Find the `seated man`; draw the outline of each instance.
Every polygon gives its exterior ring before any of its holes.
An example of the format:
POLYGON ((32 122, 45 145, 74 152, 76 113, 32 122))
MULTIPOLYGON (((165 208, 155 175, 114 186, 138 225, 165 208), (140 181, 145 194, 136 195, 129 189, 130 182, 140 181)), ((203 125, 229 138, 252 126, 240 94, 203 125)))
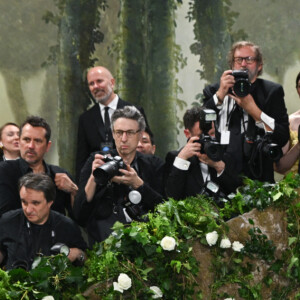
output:
POLYGON ((154 137, 152 132, 148 126, 147 128, 146 126, 145 131, 142 132, 142 136, 139 142, 137 147, 137 151, 141 152, 141 153, 153 155, 155 154, 156 146, 154 142, 154 137))
POLYGON ((163 161, 157 157, 145 155, 136 151, 137 146, 141 137, 141 133, 145 128, 145 120, 141 113, 133 106, 127 106, 122 109, 118 109, 113 113, 111 121, 113 136, 117 149, 109 151, 109 154, 117 159, 117 156, 121 157, 125 164, 124 167, 118 167, 116 172, 112 178, 106 175, 109 173, 109 165, 123 165, 118 161, 105 163, 106 157, 100 152, 93 153, 87 161, 81 173, 78 193, 75 198, 74 208, 74 216, 82 226, 87 226, 90 244, 92 244, 96 241, 100 242, 107 238, 112 231, 111 228, 116 221, 124 223, 128 223, 135 219, 140 219, 143 214, 154 208, 154 206, 162 201, 163 185, 162 181, 163 171, 163 161))
POLYGON ((61 214, 50 209, 55 199, 56 189, 55 185, 51 178, 45 174, 39 174, 29 173, 22 177, 19 182, 19 191, 22 205, 22 209, 19 209, 5 213, 0 219, 0 264, 5 266, 7 270, 22 267, 30 271, 35 256, 44 255, 48 256, 52 254, 51 249, 55 244, 57 248, 63 249, 71 262, 79 261, 83 262, 85 258, 84 250, 86 249, 86 244, 83 239, 79 228, 71 219, 61 214), (58 243, 62 243, 64 247, 59 247, 58 243))
POLYGON ((66 208, 71 214, 71 202, 78 189, 75 183, 70 178, 69 174, 63 169, 57 166, 47 164, 44 160, 44 155, 49 151, 51 144, 50 138, 51 134, 50 126, 47 123, 43 118, 36 116, 29 116, 20 127, 20 160, 15 160, 5 161, 0 164, 0 216, 7 211, 16 209, 21 207, 20 197, 18 191, 18 182, 19 178, 26 174, 31 172, 36 173, 44 173, 48 174, 56 185, 56 195, 55 200, 52 206, 52 209, 64 214, 66 213, 66 208))
MULTIPOLYGON (((191 196, 195 196, 203 191, 203 188, 207 182, 211 181, 219 186, 224 194, 227 194, 234 191, 237 186, 242 182, 234 175, 235 164, 234 163, 227 154, 221 155, 223 159, 214 159, 218 161, 211 160, 205 153, 200 152, 204 145, 203 145, 198 142, 204 129, 201 128, 200 122, 200 116, 204 109, 199 107, 194 107, 194 108, 187 110, 183 119, 185 128, 184 133, 188 140, 186 145, 181 150, 169 152, 166 157, 165 173, 166 189, 166 195, 178 200, 191 196)), ((214 135, 214 123, 210 121, 210 125, 205 134, 212 136, 214 135)))

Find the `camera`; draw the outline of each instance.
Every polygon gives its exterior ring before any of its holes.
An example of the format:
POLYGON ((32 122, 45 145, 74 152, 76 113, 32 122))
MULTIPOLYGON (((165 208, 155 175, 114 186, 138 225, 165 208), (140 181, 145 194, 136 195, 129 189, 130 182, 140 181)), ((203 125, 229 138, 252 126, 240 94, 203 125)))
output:
POLYGON ((204 109, 200 112, 199 121, 199 126, 203 133, 201 134, 200 139, 195 141, 201 144, 201 148, 200 153, 205 154, 212 160, 214 161, 218 161, 222 160, 223 154, 223 148, 220 144, 215 137, 211 137, 208 133, 209 131, 212 127, 212 122, 216 121, 216 113, 214 110, 210 109, 204 109))
POLYGON ((145 217, 145 212, 141 203, 142 198, 141 194, 137 191, 135 190, 131 190, 128 195, 128 197, 123 204, 125 209, 124 208, 124 213, 127 221, 131 222, 132 220, 136 220, 141 222, 145 222, 149 219, 146 215, 145 217), (127 214, 129 218, 127 219, 126 213, 127 214))
POLYGON ((244 97, 248 95, 250 91, 251 84, 249 80, 248 74, 248 70, 233 70, 232 73, 235 79, 235 84, 234 82, 233 90, 236 95, 240 97, 244 97))
POLYGON ((280 146, 272 141, 272 132, 266 132, 264 136, 257 135, 255 139, 253 140, 246 137, 246 141, 245 154, 246 157, 253 155, 252 152, 254 150, 259 154, 263 155, 267 158, 270 159, 275 162, 279 161, 283 154, 280 146))
POLYGON ((126 165, 125 164, 120 156, 111 157, 110 155, 104 155, 103 159, 102 160, 106 163, 101 166, 97 168, 93 171, 94 179, 95 177, 95 182, 100 185, 105 185, 107 184, 109 180, 115 176, 120 174, 119 169, 126 169, 126 165))
POLYGON ((224 205, 228 200, 225 193, 222 192, 219 185, 212 181, 207 181, 204 185, 200 193, 200 194, 213 198, 214 202, 220 207, 224 207, 224 205))

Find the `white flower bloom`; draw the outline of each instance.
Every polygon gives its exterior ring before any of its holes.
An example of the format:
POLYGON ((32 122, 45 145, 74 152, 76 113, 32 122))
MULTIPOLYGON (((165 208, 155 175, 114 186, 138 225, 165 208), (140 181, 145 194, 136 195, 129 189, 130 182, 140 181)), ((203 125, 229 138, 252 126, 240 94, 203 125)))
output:
POLYGON ((121 288, 117 282, 113 282, 113 284, 114 290, 119 292, 123 293, 123 289, 121 288))
POLYGON ((172 237, 166 236, 161 240, 160 244, 163 249, 163 250, 170 251, 174 250, 176 245, 176 242, 174 238, 172 237))
POLYGON ((218 233, 215 231, 211 232, 206 234, 206 240, 209 245, 210 246, 215 245, 218 239, 218 233))
POLYGON ((154 292, 154 296, 153 294, 152 297, 154 299, 162 298, 163 294, 159 287, 155 286, 151 286, 150 289, 151 290, 154 292))
POLYGON ((41 299, 44 300, 55 300, 53 296, 51 295, 47 295, 49 296, 45 296, 41 299))
POLYGON ((232 249, 237 252, 240 252, 242 248, 243 250, 244 246, 244 245, 238 241, 234 241, 232 244, 232 249))
POLYGON ((220 247, 226 249, 224 248, 229 248, 231 247, 231 243, 229 239, 228 238, 224 238, 221 240, 220 247))
POLYGON ((118 283, 121 289, 125 290, 129 289, 132 285, 132 283, 131 279, 128 275, 124 273, 120 273, 119 277, 118 278, 118 283))
POLYGON ((227 299, 223 299, 226 300, 235 300, 235 298, 225 298, 227 299))

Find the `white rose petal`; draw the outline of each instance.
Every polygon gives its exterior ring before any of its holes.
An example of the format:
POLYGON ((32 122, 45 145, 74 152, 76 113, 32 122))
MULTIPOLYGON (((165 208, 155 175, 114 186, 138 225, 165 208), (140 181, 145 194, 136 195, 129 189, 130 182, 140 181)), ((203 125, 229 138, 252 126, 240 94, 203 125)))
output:
POLYGON ((231 243, 229 239, 228 238, 224 238, 221 240, 220 247, 226 249, 224 248, 229 248, 231 247, 231 243))
POLYGON ((118 278, 118 283, 121 289, 125 290, 129 289, 132 285, 132 283, 131 279, 128 275, 124 273, 120 273, 119 277, 118 278))
POLYGON ((51 295, 47 295, 49 296, 45 296, 41 299, 44 300, 55 300, 53 296, 51 295))
POLYGON ((176 242, 174 238, 172 237, 166 236, 161 240, 160 244, 163 249, 163 250, 170 251, 174 250, 176 245, 176 242))
POLYGON ((119 292, 123 293, 123 289, 121 288, 117 282, 113 282, 113 286, 115 291, 119 291, 119 292))
POLYGON ((218 239, 218 233, 215 231, 211 232, 206 234, 206 240, 209 245, 210 246, 215 245, 218 239))
POLYGON ((244 245, 238 241, 234 241, 232 244, 232 249, 237 252, 240 252, 242 248, 243 250, 244 246, 244 245))
POLYGON ((150 289, 151 290, 154 292, 154 296, 153 294, 152 297, 154 299, 162 298, 163 294, 159 287, 155 286, 151 286, 150 289))

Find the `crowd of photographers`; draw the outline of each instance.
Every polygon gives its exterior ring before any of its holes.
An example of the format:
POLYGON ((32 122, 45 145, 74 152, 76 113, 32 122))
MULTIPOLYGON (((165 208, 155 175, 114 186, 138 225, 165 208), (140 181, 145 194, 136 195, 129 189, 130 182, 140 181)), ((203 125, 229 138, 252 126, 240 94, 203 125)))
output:
POLYGON ((78 229, 78 224, 86 230, 89 246, 106 239, 112 231, 112 227, 115 222, 129 223, 133 220, 147 222, 147 212, 169 197, 180 199, 199 194, 210 195, 220 207, 228 200, 226 196, 242 184, 242 177, 246 176, 257 180, 274 182, 274 164, 278 163, 283 155, 282 149, 289 140, 289 122, 285 104, 283 87, 278 84, 258 78, 263 69, 263 61, 260 47, 250 42, 241 41, 233 45, 229 53, 228 60, 230 69, 223 72, 219 82, 205 87, 203 105, 188 109, 184 116, 184 133, 188 141, 181 149, 168 152, 165 161, 154 155, 155 147, 153 136, 146 119, 143 109, 122 100, 114 92, 115 81, 109 70, 103 67, 94 67, 87 72, 87 81, 91 95, 96 102, 94 106, 80 117, 78 133, 78 143, 76 181, 64 170, 57 166, 49 165, 44 161, 44 154, 50 149, 50 126, 40 117, 29 117, 20 128, 20 158, 16 160, 3 159, 0 166, 0 264, 9 268, 21 266, 29 270, 35 256, 61 252, 66 254, 72 262, 82 263, 85 258, 84 251, 87 247, 78 229), (58 227, 57 222, 67 225, 58 227), (11 233, 17 238, 11 240, 11 233), (48 189, 42 188, 44 183, 48 189), (42 176, 48 176, 49 181, 42 176))

